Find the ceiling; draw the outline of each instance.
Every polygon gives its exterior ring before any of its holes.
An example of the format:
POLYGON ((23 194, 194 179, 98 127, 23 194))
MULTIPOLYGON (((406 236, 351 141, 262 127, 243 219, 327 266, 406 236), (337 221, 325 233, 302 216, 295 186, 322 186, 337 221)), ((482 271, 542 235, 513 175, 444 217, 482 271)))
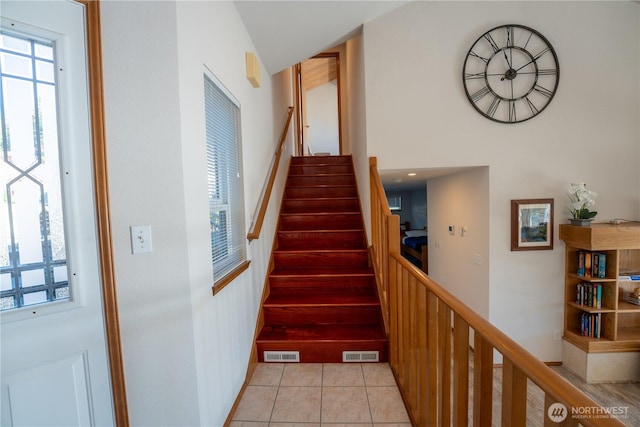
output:
POLYGON ((346 41, 361 33, 362 24, 410 2, 399 0, 319 1, 315 0, 284 0, 278 1, 234 0, 235 5, 247 29, 259 56, 268 73, 271 75, 346 41))
POLYGON ((412 191, 425 189, 428 178, 429 179, 454 174, 470 168, 471 167, 449 167, 445 168, 410 169, 392 170, 379 170, 380 178, 385 189, 398 192, 403 191, 412 191), (409 176, 410 173, 416 175, 409 176))
POLYGON ((306 60, 301 63, 301 74, 303 86, 307 92, 317 87, 337 79, 337 63, 335 57, 328 57, 326 58, 314 58, 306 60))
MULTIPOLYGON (((234 0, 235 5, 253 42, 259 56, 268 73, 272 75, 340 44, 361 33, 363 24, 412 1, 395 0, 234 0)), ((380 177, 386 188, 398 191, 411 191, 425 188, 427 179, 459 172, 466 168, 433 168, 413 170, 392 170, 380 171, 380 177), (407 176, 414 172, 416 176, 407 176)), ((328 80, 332 79, 325 72, 319 80, 328 80)))

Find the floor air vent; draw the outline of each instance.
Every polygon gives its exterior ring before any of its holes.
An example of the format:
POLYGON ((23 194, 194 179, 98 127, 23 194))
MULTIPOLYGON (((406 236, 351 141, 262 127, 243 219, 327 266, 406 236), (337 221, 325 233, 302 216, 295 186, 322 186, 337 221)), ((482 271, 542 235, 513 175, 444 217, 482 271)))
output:
POLYGON ((300 362, 300 357, 298 351, 264 351, 264 362, 300 362))
POLYGON ((379 351, 343 351, 343 362, 379 362, 379 351))

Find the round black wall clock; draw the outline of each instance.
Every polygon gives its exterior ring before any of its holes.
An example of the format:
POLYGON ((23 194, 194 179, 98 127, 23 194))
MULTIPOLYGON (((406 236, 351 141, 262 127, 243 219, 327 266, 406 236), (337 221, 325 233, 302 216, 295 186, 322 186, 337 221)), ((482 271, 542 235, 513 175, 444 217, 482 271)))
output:
POLYGON ((497 27, 488 31, 478 38, 467 53, 463 68, 463 83, 467 97, 476 110, 486 117, 494 121, 504 123, 518 123, 533 118, 544 110, 552 100, 558 87, 560 70, 557 55, 550 43, 543 35, 531 28, 521 25, 511 24, 497 27))

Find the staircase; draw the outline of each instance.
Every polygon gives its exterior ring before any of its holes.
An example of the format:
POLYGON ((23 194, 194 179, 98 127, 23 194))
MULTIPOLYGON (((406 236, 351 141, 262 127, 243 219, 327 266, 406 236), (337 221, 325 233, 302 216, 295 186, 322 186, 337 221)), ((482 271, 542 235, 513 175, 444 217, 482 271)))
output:
POLYGON ((270 292, 262 307, 264 325, 256 341, 260 361, 340 362, 347 361, 388 361, 388 344, 384 330, 373 270, 369 264, 367 245, 351 156, 292 157, 282 205, 273 256, 274 268, 269 275, 270 292))

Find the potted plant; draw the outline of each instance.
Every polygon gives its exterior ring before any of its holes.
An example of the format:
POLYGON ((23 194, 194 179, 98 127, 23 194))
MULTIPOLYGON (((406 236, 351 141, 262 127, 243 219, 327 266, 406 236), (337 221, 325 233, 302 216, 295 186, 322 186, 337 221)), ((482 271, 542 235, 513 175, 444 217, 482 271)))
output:
POLYGON ((585 183, 581 182, 582 183, 572 183, 569 188, 568 193, 569 203, 568 210, 571 215, 570 221, 572 225, 578 225, 582 226, 590 224, 597 214, 597 211, 591 211, 590 208, 594 206, 597 195, 595 192, 588 190, 585 183))

